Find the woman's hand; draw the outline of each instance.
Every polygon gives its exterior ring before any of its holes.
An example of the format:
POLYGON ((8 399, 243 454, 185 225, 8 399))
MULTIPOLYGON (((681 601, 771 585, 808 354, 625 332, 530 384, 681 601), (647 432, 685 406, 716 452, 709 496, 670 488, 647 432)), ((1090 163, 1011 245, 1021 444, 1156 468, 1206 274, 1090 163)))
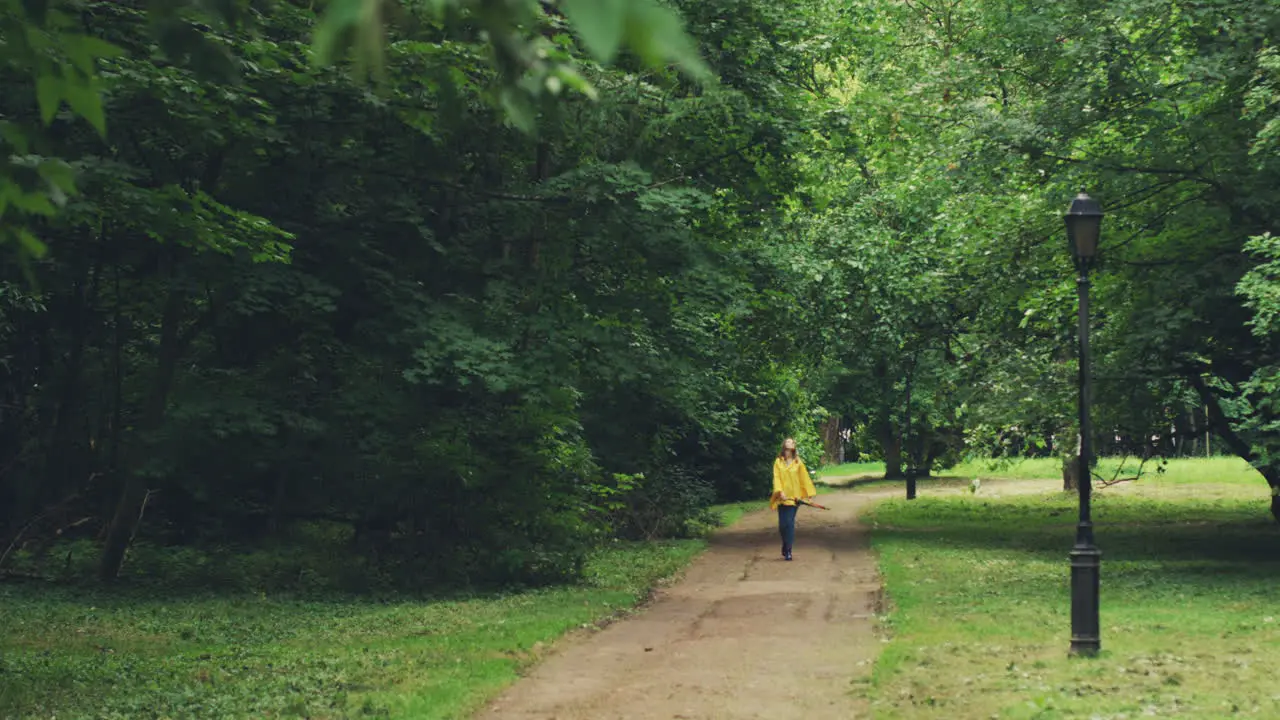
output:
POLYGON ((785 502, 789 501, 788 497, 785 493, 781 492, 779 494, 780 497, 780 501, 785 502))

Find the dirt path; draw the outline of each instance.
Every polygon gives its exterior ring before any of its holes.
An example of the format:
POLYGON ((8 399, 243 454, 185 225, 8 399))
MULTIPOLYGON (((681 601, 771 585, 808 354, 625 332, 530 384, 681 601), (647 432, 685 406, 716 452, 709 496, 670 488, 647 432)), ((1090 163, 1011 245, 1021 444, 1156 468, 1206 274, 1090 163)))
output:
POLYGON ((659 592, 650 608, 594 634, 568 642, 479 714, 478 720, 591 720, 789 718, 844 720, 868 716, 864 704, 850 693, 851 681, 868 673, 879 644, 870 618, 880 601, 880 588, 866 530, 856 522, 857 514, 875 498, 897 494, 896 489, 863 493, 834 493, 822 497, 830 512, 801 508, 793 562, 782 562, 774 513, 756 512, 716 536, 679 582, 659 592))

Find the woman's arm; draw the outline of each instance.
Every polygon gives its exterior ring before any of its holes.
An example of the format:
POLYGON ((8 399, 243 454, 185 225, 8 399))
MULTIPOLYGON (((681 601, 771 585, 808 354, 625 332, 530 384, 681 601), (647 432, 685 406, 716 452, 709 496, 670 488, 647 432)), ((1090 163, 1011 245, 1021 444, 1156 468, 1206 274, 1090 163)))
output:
POLYGON ((775 460, 773 467, 773 481, 772 496, 779 496, 784 501, 788 499, 782 487, 782 473, 779 460, 775 460))

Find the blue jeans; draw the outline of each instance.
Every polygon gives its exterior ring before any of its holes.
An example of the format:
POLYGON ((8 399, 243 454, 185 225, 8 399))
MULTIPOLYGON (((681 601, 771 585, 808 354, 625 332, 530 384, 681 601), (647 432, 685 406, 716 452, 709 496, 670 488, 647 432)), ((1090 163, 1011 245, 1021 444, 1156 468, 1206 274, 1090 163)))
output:
POLYGON ((798 506, 784 506, 778 506, 778 522, 784 554, 790 552, 793 545, 795 534, 795 525, 798 508, 798 506))

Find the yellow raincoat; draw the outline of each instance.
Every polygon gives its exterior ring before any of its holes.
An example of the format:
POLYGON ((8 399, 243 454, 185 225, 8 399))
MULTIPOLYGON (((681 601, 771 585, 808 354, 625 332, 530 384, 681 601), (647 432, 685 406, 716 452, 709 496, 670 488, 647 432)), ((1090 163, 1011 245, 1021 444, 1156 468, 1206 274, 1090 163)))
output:
POLYGON ((770 500, 770 510, 776 510, 780 505, 793 506, 797 498, 810 499, 816 496, 816 489, 804 463, 798 457, 788 465, 780 458, 775 459, 773 470, 773 489, 770 500), (789 498, 785 502, 780 499, 784 493, 789 498))

